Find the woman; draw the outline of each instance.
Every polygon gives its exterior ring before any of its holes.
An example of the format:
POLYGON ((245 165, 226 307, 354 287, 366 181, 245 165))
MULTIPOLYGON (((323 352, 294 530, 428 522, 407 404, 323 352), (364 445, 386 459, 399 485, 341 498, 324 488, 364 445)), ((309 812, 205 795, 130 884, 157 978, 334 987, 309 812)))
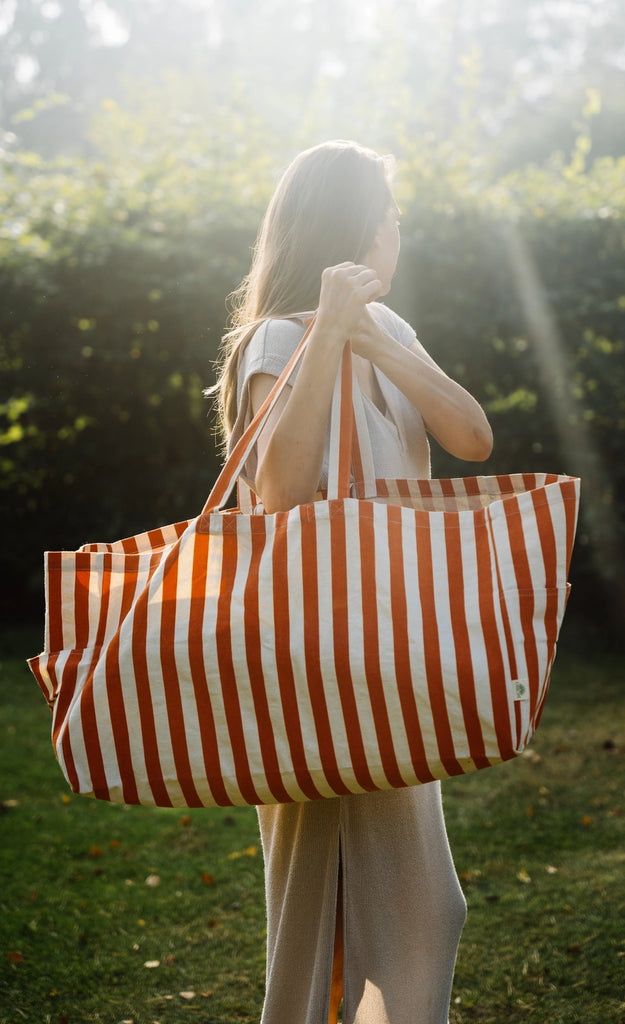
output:
MULTIPOLYGON (((273 411, 247 472, 267 513, 313 501, 327 473, 327 432, 333 387, 346 341, 351 341, 355 375, 362 391, 377 477, 427 477, 430 473, 428 432, 453 455, 466 460, 486 460, 492 448, 492 432, 478 403, 436 365, 405 322, 376 300, 389 292, 399 253, 398 209, 391 190, 389 161, 353 143, 329 142, 300 154, 279 183, 261 228, 250 275, 236 294, 235 327, 225 339, 225 362, 219 385, 223 423, 231 446, 260 406, 301 338, 307 311, 318 311, 300 367, 273 411)), ((262 1024, 323 1024, 336 1021, 342 997, 344 1024, 446 1024, 457 946, 466 911, 447 841, 438 782, 418 787, 297 804, 260 807, 258 811, 265 864, 267 911, 267 982, 262 1024)))

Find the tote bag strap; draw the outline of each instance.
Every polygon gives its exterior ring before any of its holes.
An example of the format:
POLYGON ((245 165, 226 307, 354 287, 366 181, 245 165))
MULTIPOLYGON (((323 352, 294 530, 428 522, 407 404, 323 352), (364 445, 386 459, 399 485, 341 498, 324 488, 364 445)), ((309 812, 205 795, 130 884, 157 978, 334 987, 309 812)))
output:
POLYGON ((348 340, 344 347, 341 365, 334 386, 330 418, 330 428, 327 493, 328 499, 349 497, 351 493, 351 485, 352 445, 357 442, 354 430, 352 403, 352 391, 353 387, 352 370, 351 345, 348 340))
MULTIPOLYGON (((360 418, 362 422, 354 424, 354 415, 352 407, 352 385, 351 346, 349 342, 344 345, 343 357, 333 394, 330 433, 330 451, 328 485, 328 498, 347 498, 351 492, 351 464, 362 465, 360 433, 363 429, 364 412, 360 418)), ((226 503, 271 413, 287 385, 292 374, 303 357, 314 322, 313 318, 293 354, 263 403, 237 442, 225 463, 202 510, 202 515, 219 511, 226 503)), ((364 482, 357 483, 357 489, 364 489, 364 482)), ((365 446, 369 446, 367 434, 365 446)), ((368 465, 367 455, 364 463, 368 465)))
POLYGON ((362 392, 355 373, 352 373, 351 403, 353 411, 352 466, 355 494, 360 499, 376 497, 376 478, 369 429, 367 423, 362 392))

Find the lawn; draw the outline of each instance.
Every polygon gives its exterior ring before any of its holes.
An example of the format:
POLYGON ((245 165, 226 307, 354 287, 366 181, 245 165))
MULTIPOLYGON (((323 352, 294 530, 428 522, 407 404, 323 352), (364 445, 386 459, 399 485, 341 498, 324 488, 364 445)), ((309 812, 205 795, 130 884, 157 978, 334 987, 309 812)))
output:
MULTIPOLYGON (((49 739, 49 711, 22 659, 37 650, 38 638, 17 642, 0 663, 0 1024, 122 1024, 217 1024, 258 1021, 263 994, 264 922, 261 857, 254 809, 169 810, 105 805, 70 794, 55 762, 49 739)), ((625 712, 625 667, 618 657, 576 661, 564 651, 556 664, 545 715, 530 750, 515 762, 443 784, 450 839, 470 909, 461 945, 452 1000, 451 1024, 625 1024, 625 712)))

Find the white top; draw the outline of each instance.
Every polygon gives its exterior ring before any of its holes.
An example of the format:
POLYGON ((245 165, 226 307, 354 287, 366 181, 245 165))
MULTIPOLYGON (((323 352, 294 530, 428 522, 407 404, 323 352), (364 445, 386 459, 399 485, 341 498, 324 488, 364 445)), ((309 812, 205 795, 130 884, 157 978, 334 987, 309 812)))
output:
MULTIPOLYGON (((431 473, 429 444, 421 415, 397 387, 374 366, 374 372, 386 405, 384 412, 367 396, 363 394, 366 420, 369 432, 376 478, 429 478, 431 473)), ((251 420, 250 381, 255 374, 263 373, 279 377, 302 337, 305 329, 298 320, 270 319, 263 323, 254 334, 241 355, 238 373, 237 402, 238 415, 228 444, 231 449, 251 420)), ((368 307, 375 319, 392 337, 408 348, 415 342, 415 333, 403 319, 383 304, 373 303, 368 307)), ((256 470, 256 461, 253 455, 246 466, 246 478, 253 481, 256 470)), ((327 481, 328 456, 327 440, 320 486, 324 487, 327 481)), ((297 369, 291 379, 290 384, 295 379, 297 369)))

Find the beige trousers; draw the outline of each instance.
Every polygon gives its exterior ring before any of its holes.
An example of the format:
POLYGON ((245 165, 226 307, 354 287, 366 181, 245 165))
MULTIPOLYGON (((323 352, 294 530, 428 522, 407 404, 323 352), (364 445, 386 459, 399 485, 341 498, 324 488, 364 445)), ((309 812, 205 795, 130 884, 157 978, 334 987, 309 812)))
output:
POLYGON ((344 955, 343 1024, 447 1024, 455 959, 466 907, 452 860, 443 817, 439 782, 406 789, 297 804, 260 807, 258 811, 265 864, 267 915, 267 970, 266 995, 261 1024, 327 1024, 334 939, 340 850, 343 875, 344 955))

